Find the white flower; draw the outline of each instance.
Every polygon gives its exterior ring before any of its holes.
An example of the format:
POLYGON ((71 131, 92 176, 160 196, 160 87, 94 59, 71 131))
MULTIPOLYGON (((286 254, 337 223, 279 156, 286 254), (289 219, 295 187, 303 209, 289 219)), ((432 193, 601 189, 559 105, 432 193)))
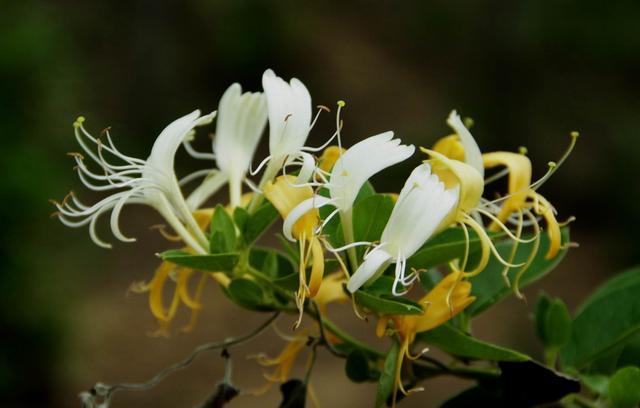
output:
POLYGON ((401 145, 400 139, 393 139, 394 132, 390 131, 370 137, 359 142, 346 151, 336 162, 332 170, 329 181, 324 185, 329 188, 330 198, 317 195, 300 203, 287 217, 283 225, 283 234, 292 241, 291 230, 299 218, 313 208, 318 208, 330 204, 336 207, 335 211, 325 219, 325 222, 339 212, 343 218, 342 222, 345 234, 345 240, 349 243, 353 241, 351 219, 351 209, 358 193, 366 181, 375 174, 386 168, 405 160, 413 154, 415 149, 413 145, 401 145))
POLYGON ((214 170, 194 192, 187 199, 190 209, 195 210, 224 184, 229 182, 230 203, 233 208, 241 204, 242 184, 245 180, 258 143, 266 125, 267 115, 267 107, 264 95, 259 92, 253 93, 249 92, 243 93, 240 85, 235 83, 226 90, 219 103, 215 137, 213 141, 213 152, 219 171, 214 170))
POLYGON ((484 176, 484 169, 482 155, 477 143, 468 129, 466 128, 456 110, 453 110, 450 114, 447 120, 447 124, 456 132, 464 149, 465 159, 464 161, 478 171, 483 178, 484 176))
POLYGON ((270 69, 264 72, 262 79, 263 88, 267 98, 269 125, 269 148, 272 161, 279 163, 287 156, 299 152, 306 142, 311 126, 312 113, 311 96, 303 83, 294 77, 288 84, 281 78, 276 76, 274 72, 270 69))
POLYGON ((358 193, 366 181, 377 173, 410 157, 416 149, 413 145, 401 145, 400 139, 393 139, 394 133, 389 131, 365 139, 357 143, 347 150, 336 162, 332 170, 328 186, 331 197, 335 206, 343 213, 347 213, 352 207, 358 193))
POLYGON ((112 246, 98 238, 95 229, 96 223, 100 216, 106 212, 111 211, 111 229, 115 237, 124 242, 136 241, 123 235, 118 224, 119 214, 125 204, 144 204, 155 208, 188 245, 200 252, 205 253, 208 241, 198 226, 190 212, 183 197, 174 170, 174 157, 180 145, 194 128, 211 122, 216 112, 201 117, 197 110, 174 121, 163 130, 157 138, 147 161, 122 154, 114 145, 107 130, 105 134, 108 144, 104 144, 86 131, 83 126, 84 118, 80 117, 74 124, 76 139, 86 155, 101 167, 102 174, 94 172, 85 165, 83 154, 75 153, 71 155, 76 159, 78 175, 85 186, 96 191, 120 190, 91 206, 84 205, 72 193, 61 203, 56 203, 59 218, 66 226, 77 227, 89 224, 90 236, 97 245, 107 248, 112 246), (114 158, 121 160, 124 164, 111 164, 105 157, 105 153, 114 158), (90 144, 96 144, 97 150, 92 149, 90 144))
POLYGON ((406 260, 414 254, 431 236, 446 226, 445 222, 458 200, 459 188, 447 189, 437 176, 431 173, 431 168, 429 164, 422 164, 413 171, 407 180, 400 194, 381 237, 380 245, 367 254, 363 262, 349 280, 346 288, 353 293, 368 281, 384 271, 386 267, 392 263, 396 264, 393 294, 398 295, 397 288, 398 284, 405 286, 411 283, 416 278, 415 274, 405 275, 406 260))

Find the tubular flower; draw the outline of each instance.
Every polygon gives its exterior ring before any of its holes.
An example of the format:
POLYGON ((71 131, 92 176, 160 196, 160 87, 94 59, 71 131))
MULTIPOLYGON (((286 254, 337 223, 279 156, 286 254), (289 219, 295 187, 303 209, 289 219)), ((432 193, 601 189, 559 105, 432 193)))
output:
POLYGON ((294 77, 288 83, 278 76, 270 69, 263 72, 262 83, 267 102, 269 126, 269 155, 258 168, 268 161, 268 164, 259 187, 263 187, 267 182, 271 181, 282 167, 289 156, 297 157, 302 151, 312 125, 311 97, 305 85, 294 77))
MULTIPOLYGON (((540 227, 536 215, 545 219, 549 241, 549 247, 545 255, 545 259, 552 259, 557 255, 562 246, 561 229, 556 217, 556 211, 549 201, 536 191, 566 159, 573 149, 578 136, 578 132, 572 132, 569 147, 558 163, 550 163, 550 169, 540 180, 531 183, 532 175, 531 162, 525 155, 509 152, 494 152, 483 154, 484 168, 504 167, 506 171, 502 174, 508 175, 508 194, 502 198, 486 204, 496 215, 489 229, 495 231, 499 229, 506 221, 516 226, 516 238, 519 238, 524 227, 528 225, 532 226, 534 230, 534 243, 533 248, 526 262, 517 272, 514 279, 514 290, 517 296, 522 297, 519 288, 519 280, 531 263, 536 255, 539 248, 540 227), (495 204, 502 201, 501 207, 495 204)), ((513 262, 519 241, 514 241, 511 251, 509 262, 513 262)), ((506 283, 511 284, 506 275, 510 268, 506 266, 502 273, 506 283)))
MULTIPOLYGON (((491 213, 483 209, 482 195, 484 191, 484 169, 482 165, 482 156, 476 142, 455 111, 449 116, 448 122, 456 131, 456 135, 449 136, 435 144, 434 150, 421 148, 422 151, 430 156, 434 172, 445 184, 447 188, 458 187, 460 192, 459 198, 455 208, 450 214, 448 219, 442 223, 446 225, 459 224, 462 228, 469 242, 468 226, 479 236, 481 247, 481 254, 479 262, 473 270, 466 271, 468 255, 468 249, 462 261, 461 269, 464 276, 470 277, 479 274, 486 266, 492 253, 505 267, 523 266, 510 264, 501 257, 487 233, 480 223, 480 216, 484 215, 494 219, 491 213), (445 153, 454 156, 448 158, 445 153)), ((501 222, 500 226, 513 240, 523 242, 520 238, 513 235, 501 222)))
POLYGON ((385 270, 390 263, 396 263, 393 291, 394 295, 399 295, 397 288, 398 284, 405 286, 409 285, 417 278, 417 274, 413 273, 409 275, 405 275, 406 260, 412 255, 435 233, 447 226, 444 222, 455 207, 460 195, 460 190, 457 186, 447 190, 437 175, 432 174, 430 164, 422 164, 413 170, 400 193, 391 215, 383 231, 380 244, 365 256, 364 261, 349 280, 346 288, 353 293, 369 280, 373 279, 385 270))
MULTIPOLYGON (((302 202, 298 206, 287 218, 285 225, 293 225, 298 218, 313 208, 318 208, 330 204, 337 208, 325 218, 324 223, 328 222, 332 217, 339 213, 341 217, 345 242, 349 245, 353 243, 352 207, 358 193, 366 181, 372 176, 386 168, 405 160, 413 154, 415 149, 412 145, 401 145, 400 139, 393 139, 394 134, 390 131, 370 137, 354 145, 341 155, 332 167, 329 181, 322 184, 329 189, 330 198, 315 195, 302 202)), ((350 247, 349 257, 353 268, 357 267, 355 254, 350 247)))
POLYGON ((454 271, 441 280, 438 284, 418 302, 424 307, 424 313, 420 315, 408 315, 380 318, 376 330, 378 337, 384 335, 388 320, 393 320, 394 328, 402 342, 397 364, 393 397, 394 402, 398 388, 405 395, 416 390, 405 390, 402 384, 401 373, 402 363, 406 357, 411 360, 416 360, 419 356, 411 356, 410 347, 414 341, 417 333, 431 330, 445 323, 462 311, 474 301, 475 297, 471 296, 471 282, 462 280, 462 272, 454 271))
MULTIPOLYGON (((191 311, 190 323, 181 330, 190 331, 195 327, 198 315, 201 309, 201 299, 206 281, 211 278, 226 288, 230 282, 230 278, 221 272, 204 272, 196 271, 190 268, 179 266, 164 260, 156 270, 152 279, 148 283, 142 282, 137 282, 131 285, 130 290, 136 293, 149 293, 149 306, 152 314, 158 322, 160 327, 156 334, 164 336, 169 335, 169 327, 176 314, 181 303, 187 306, 191 311), (167 280, 171 280, 176 284, 173 295, 168 309, 164 304, 164 293, 167 280), (189 293, 190 281, 194 274, 200 274, 193 297, 189 293)), ((197 209, 193 214, 200 229, 204 231, 210 223, 215 209, 197 209)), ((185 247, 183 252, 194 253, 192 249, 185 247)), ((248 203, 249 195, 245 195, 244 202, 248 203)), ((173 240, 173 237, 166 237, 173 240)))
POLYGON ((243 93, 240 84, 235 83, 226 90, 219 103, 215 137, 213 141, 213 152, 219 171, 213 170, 199 187, 191 194, 187 200, 191 209, 195 211, 209 197, 213 194, 225 183, 229 183, 230 203, 233 208, 240 205, 242 190, 242 183, 246 181, 246 175, 252 160, 258 143, 266 125, 267 115, 267 108, 265 95, 259 92, 254 93, 248 92, 243 93))
POLYGON ((169 124, 157 137, 147 161, 124 155, 114 146, 108 131, 104 132, 108 144, 105 144, 88 133, 83 126, 84 118, 80 116, 74 124, 76 139, 83 150, 101 169, 101 174, 92 171, 85 165, 83 155, 78 153, 72 154, 77 164, 76 169, 83 184, 93 190, 100 191, 121 190, 91 206, 84 205, 72 193, 61 203, 55 203, 60 221, 69 227, 80 227, 88 224, 91 238, 97 245, 107 248, 112 246, 98 238, 95 230, 97 219, 106 212, 111 211, 111 229, 115 237, 124 242, 136 241, 135 239, 124 236, 120 230, 118 221, 121 210, 127 204, 146 204, 156 209, 187 245, 200 253, 206 253, 207 239, 203 232, 199 229, 182 195, 178 181, 174 172, 174 157, 178 148, 194 128, 211 122, 216 112, 200 117, 200 111, 197 110, 169 124), (112 165, 105 157, 105 153, 125 163, 112 165), (92 143, 97 149, 91 148, 92 143))
POLYGON ((299 325, 304 307, 304 302, 307 296, 313 298, 319 292, 324 272, 324 253, 316 232, 319 222, 319 211, 315 208, 306 208, 301 213, 299 204, 314 197, 312 188, 308 186, 298 187, 293 185, 294 176, 284 175, 276 178, 275 182, 268 182, 264 188, 265 197, 271 202, 285 220, 283 231, 286 238, 299 243, 300 255, 299 271, 300 275, 299 288, 296 294, 296 301, 300 314, 297 324, 299 325), (311 273, 308 285, 307 283, 306 268, 311 263, 311 273), (287 222, 295 218, 295 222, 287 222))

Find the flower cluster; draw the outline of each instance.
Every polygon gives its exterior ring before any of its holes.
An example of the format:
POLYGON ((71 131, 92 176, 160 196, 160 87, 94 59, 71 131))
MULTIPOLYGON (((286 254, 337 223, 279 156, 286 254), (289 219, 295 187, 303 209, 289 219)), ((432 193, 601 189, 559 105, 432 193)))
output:
POLYGON ((240 84, 232 84, 221 97, 217 110, 204 116, 197 110, 176 120, 161 131, 145 160, 126 155, 116 148, 107 129, 97 139, 86 130, 82 116, 73 125, 81 153, 72 153, 80 181, 91 190, 112 193, 93 205, 86 205, 71 192, 61 203, 54 202, 60 222, 73 228, 88 225, 91 238, 99 247, 112 247, 95 232, 98 219, 109 212, 112 235, 123 242, 135 241, 120 230, 120 212, 127 203, 152 206, 167 223, 160 230, 168 239, 181 242, 181 249, 162 252, 162 262, 151 281, 134 285, 133 290, 149 293, 150 309, 166 335, 181 303, 193 311, 189 328, 193 328, 207 279, 213 278, 232 301, 247 309, 297 312, 296 329, 307 314, 316 322, 299 330, 278 358, 259 357, 258 363, 277 366, 275 373, 266 377, 273 382, 285 382, 298 353, 314 342, 306 340, 315 333, 339 355, 358 346, 326 317, 328 303, 351 301, 356 316, 372 315, 377 318, 376 333, 396 339, 400 346, 394 366, 393 401, 397 390, 407 393, 402 374, 404 366, 421 357, 411 351, 420 334, 446 324, 475 302, 474 280, 490 266, 498 265, 505 283, 521 298, 520 280, 537 259, 554 260, 568 244, 552 204, 537 191, 564 161, 574 147, 578 133, 571 133, 571 143, 565 154, 539 179, 532 182, 532 165, 525 152, 483 152, 459 115, 453 110, 446 122, 454 132, 436 141, 432 148, 419 148, 424 155, 412 160, 417 150, 388 131, 364 139, 348 148, 343 148, 341 113, 346 103, 337 102, 335 132, 319 147, 306 146, 308 137, 325 106, 320 106, 314 117, 311 97, 305 85, 295 78, 287 82, 268 69, 262 76, 263 92, 243 92, 240 84), (411 160, 416 161, 398 194, 377 194, 368 180, 392 166, 411 160), (178 179, 173 160, 181 145, 188 154, 209 164, 203 169, 178 179), (256 242, 279 215, 282 219, 282 251, 256 246, 256 242), (197 151, 193 144, 197 129, 215 121, 215 133, 210 152, 197 151), (268 156, 256 161, 257 148, 268 124, 268 156), (506 191, 496 190, 497 198, 486 198, 490 184, 506 177, 506 191), (164 294, 166 283, 175 282, 174 293, 167 308, 164 294), (223 186, 228 186, 228 201, 218 197, 223 186), (200 275, 195 291, 191 294, 190 279, 200 275), (186 193, 188 184, 201 179, 200 184, 186 193), (224 205, 211 206, 212 198, 224 205))

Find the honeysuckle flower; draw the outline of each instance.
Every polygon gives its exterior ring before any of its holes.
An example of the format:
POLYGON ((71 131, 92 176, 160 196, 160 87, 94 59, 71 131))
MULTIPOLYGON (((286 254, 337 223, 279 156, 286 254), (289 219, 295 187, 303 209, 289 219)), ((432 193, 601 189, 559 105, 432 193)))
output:
POLYGON ((245 180, 258 143, 266 125, 267 117, 267 106, 264 94, 247 92, 243 93, 240 84, 234 83, 226 90, 219 102, 215 137, 213 141, 213 153, 219 170, 214 170, 192 194, 188 197, 187 202, 192 210, 199 208, 201 204, 227 182, 229 186, 230 203, 233 208, 237 207, 240 203, 242 192, 242 185, 245 180))
MULTIPOLYGON (((319 211, 313 207, 303 212, 299 217, 295 217, 295 222, 291 226, 285 225, 283 229, 288 239, 298 242, 300 253, 299 273, 300 275, 299 288, 296 294, 296 301, 300 314, 297 324, 299 325, 304 307, 304 302, 307 296, 313 298, 319 292, 324 272, 324 254, 322 246, 316 233, 316 229, 319 224, 319 211), (308 285, 306 275, 306 267, 311 263, 311 272, 308 285)), ((276 178, 273 182, 269 181, 264 187, 264 195, 274 206, 285 220, 289 219, 290 215, 297 210, 300 203, 314 197, 312 188, 308 186, 300 187, 294 185, 295 177, 290 175, 284 175, 276 178)))
POLYGON ((396 367, 393 397, 394 403, 398 388, 403 394, 407 395, 413 391, 419 391, 420 389, 407 390, 403 387, 401 375, 402 364, 405 358, 412 360, 418 359, 420 355, 412 356, 410 349, 418 333, 431 330, 445 323, 462 311, 474 301, 475 297, 471 295, 471 283, 462 279, 462 273, 458 271, 453 271, 445 277, 418 302, 425 308, 422 315, 409 315, 382 317, 377 321, 376 334, 381 338, 387 330, 387 323, 393 320, 393 331, 398 334, 402 343, 399 353, 396 367))
MULTIPOLYGON (((466 265, 468 257, 468 250, 463 258, 461 268, 465 276, 473 276, 481 272, 488 263, 491 252, 505 267, 523 266, 513 264, 504 260, 498 252, 487 233, 480 223, 482 215, 495 219, 493 215, 483 208, 484 204, 482 197, 484 190, 484 170, 480 150, 475 140, 454 110, 448 118, 448 123, 456 131, 456 135, 451 135, 436 143, 433 150, 422 148, 420 149, 431 157, 429 161, 433 167, 433 171, 445 184, 449 188, 458 187, 460 192, 459 198, 455 208, 444 223, 448 225, 453 224, 459 224, 463 229, 468 240, 468 226, 479 236, 481 247, 481 254, 479 262, 473 270, 466 272, 466 265)), ((501 222, 500 226, 513 240, 521 242, 527 242, 512 234, 501 222)))
POLYGON ((312 113, 311 96, 303 83, 295 77, 288 83, 278 76, 269 68, 263 74, 262 83, 267 102, 269 129, 269 156, 257 167, 256 172, 266 163, 268 163, 259 186, 261 188, 275 177, 289 156, 295 156, 302 152, 312 124, 312 113))
MULTIPOLYGON (((343 231, 346 245, 354 244, 352 217, 352 207, 359 191, 367 180, 384 169, 407 159, 414 153, 415 149, 413 145, 402 145, 400 139, 393 139, 394 133, 389 131, 365 139, 357 143, 340 155, 332 167, 329 181, 323 184, 329 189, 329 198, 319 195, 315 195, 300 203, 286 218, 284 226, 284 235, 290 239, 291 235, 290 228, 296 223, 298 219, 312 209, 321 207, 330 204, 337 208, 325 218, 325 223, 335 215, 340 214, 343 231)), ((353 269, 357 268, 357 263, 354 252, 349 247, 349 255, 353 269)))
POLYGON ((443 228, 447 226, 446 221, 461 195, 458 187, 447 189, 437 176, 432 173, 430 164, 422 164, 413 170, 400 193, 391 215, 383 231, 379 245, 365 256, 364 261, 350 278, 347 284, 347 289, 353 293, 368 281, 375 278, 387 268, 391 263, 396 263, 393 291, 395 295, 399 294, 397 289, 398 285, 406 286, 412 283, 416 277, 415 273, 409 275, 405 274, 406 260, 413 254, 433 235, 443 228))
POLYGON ((93 190, 100 191, 121 190, 91 206, 84 205, 72 193, 61 203, 55 203, 58 210, 57 217, 66 225, 72 227, 80 227, 88 224, 91 238, 97 245, 107 248, 112 246, 98 238, 95 229, 97 220, 106 212, 111 211, 110 227, 115 237, 124 242, 136 241, 120 232, 118 221, 121 210, 127 204, 146 204, 156 209, 188 246, 201 253, 205 253, 209 241, 197 225, 182 195, 178 180, 174 172, 174 157, 179 146, 195 127, 210 123, 216 112, 201 117, 200 111, 197 110, 172 122, 158 136, 147 159, 143 160, 124 155, 114 145, 107 130, 105 133, 107 145, 88 133, 83 126, 84 118, 80 116, 74 124, 75 136, 84 153, 102 169, 102 175, 91 170, 84 164, 84 156, 79 153, 71 154, 76 161, 78 174, 84 185, 93 190), (105 153, 121 161, 125 164, 113 164, 106 160, 105 153), (90 145, 96 145, 96 150, 92 149, 90 145))
MULTIPOLYGON (((130 286, 130 291, 137 293, 149 293, 149 308, 159 324, 157 335, 168 336, 170 325, 176 314, 181 303, 191 310, 190 322, 181 330, 190 331, 195 327, 198 315, 202 307, 201 299, 206 281, 211 278, 224 287, 228 286, 231 278, 220 272, 202 272, 176 265, 168 261, 163 261, 156 270, 153 277, 148 283, 142 282, 137 282, 130 286), (164 305, 164 296, 166 284, 170 280, 175 283, 175 289, 168 308, 164 305), (190 279, 196 274, 200 275, 193 297, 189 292, 190 279)), ((204 209, 194 212, 194 217, 202 231, 209 225, 214 209, 204 209)), ((192 249, 185 247, 182 251, 194 253, 192 249)))

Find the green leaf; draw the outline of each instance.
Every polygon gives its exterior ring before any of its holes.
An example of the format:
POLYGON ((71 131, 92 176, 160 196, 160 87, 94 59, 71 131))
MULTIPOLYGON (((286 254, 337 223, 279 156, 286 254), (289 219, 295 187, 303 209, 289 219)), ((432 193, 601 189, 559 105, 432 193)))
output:
POLYGON ((602 375, 595 375, 579 374, 580 379, 585 386, 592 391, 602 396, 608 396, 609 377, 602 375))
POLYGON ((364 351, 358 349, 354 349, 347 356, 345 364, 345 371, 348 378, 352 381, 358 383, 375 380, 379 378, 380 373, 372 371, 371 369, 368 356, 364 351))
POLYGON ((618 370, 610 380, 608 391, 608 395, 614 408, 630 408, 637 407, 640 403, 640 368, 634 366, 630 366, 618 370))
POLYGON ((479 340, 448 324, 444 324, 432 330, 420 333, 417 335, 416 339, 436 347, 445 352, 457 357, 472 359, 498 361, 525 361, 531 358, 519 352, 479 340))
POLYGON ((253 309, 260 309, 264 304, 264 294, 260 285, 254 281, 242 278, 236 278, 231 281, 227 289, 229 295, 234 302, 243 307, 253 309))
MULTIPOLYGON (((477 299, 466 310, 471 316, 475 316, 497 303, 509 295, 513 293, 513 288, 508 287, 502 277, 503 266, 493 255, 488 265, 481 273, 470 280, 472 284, 472 294, 477 299)), ((544 259, 549 245, 549 240, 546 234, 542 234, 539 251, 531 264, 520 280, 520 289, 540 279, 550 272, 565 256, 567 249, 563 249, 551 260, 544 259)), ((534 243, 519 243, 514 263, 526 262, 534 243)), ((510 241, 496 242, 496 248, 505 259, 509 257, 512 245, 510 241)), ((569 229, 565 227, 562 231, 562 242, 569 242, 569 229)), ((514 268, 509 271, 509 278, 512 285, 518 268, 514 268)))
POLYGON ((262 206, 259 207, 255 213, 250 216, 246 223, 243 233, 246 245, 250 245, 258 239, 275 221, 279 216, 278 212, 272 204, 266 201, 262 206))
POLYGON ((354 203, 357 203, 364 199, 376 194, 375 190, 373 186, 370 181, 366 181, 361 188, 358 193, 355 199, 354 203))
POLYGON ((290 275, 296 271, 292 262, 286 255, 279 251, 268 248, 255 247, 251 249, 249 256, 249 264, 254 268, 262 272, 266 276, 273 278, 278 278, 290 275))
POLYGON ((272 283, 284 289, 291 291, 297 291, 299 287, 299 282, 300 278, 298 273, 294 272, 286 276, 278 278, 272 281, 274 282, 272 283))
POLYGON ((233 214, 233 219, 237 227, 240 231, 244 231, 245 228, 250 216, 248 212, 245 208, 240 207, 236 207, 233 214))
MULTIPOLYGON (((464 233, 461 228, 448 228, 431 239, 420 249, 412 256, 407 260, 407 268, 424 269, 428 269, 448 262, 454 259, 463 258, 466 248, 466 241, 464 233)), ((480 249, 480 241, 477 235, 473 231, 469 231, 469 255, 480 249)))
POLYGON ((233 252, 236 248, 237 240, 235 225, 232 219, 223 206, 219 204, 215 208, 211 222, 210 229, 210 252, 214 254, 233 252))
POLYGON ((170 250, 160 254, 160 257, 164 260, 183 266, 202 271, 221 272, 228 272, 232 271, 238 261, 239 256, 235 253, 216 254, 208 255, 192 255, 182 251, 170 250))
POLYGON ((571 336, 572 319, 566 306, 560 299, 550 299, 544 294, 540 296, 536 308, 536 327, 538 335, 546 349, 557 350, 567 344, 571 336))
POLYGON ((542 344, 547 344, 546 331, 545 323, 547 311, 551 303, 551 299, 545 293, 541 293, 538 298, 537 302, 536 302, 534 319, 535 323, 536 333, 542 344))
POLYGON ((363 290, 358 290, 354 295, 356 302, 361 306, 373 312, 383 315, 406 315, 419 314, 423 313, 422 307, 418 304, 410 300, 399 297, 394 297, 392 298, 374 295, 363 290))
MULTIPOLYGON (((355 241, 366 241, 370 242, 379 241, 380 238, 393 209, 394 205, 393 200, 388 196, 379 194, 375 194, 367 197, 356 203, 353 208, 353 219, 354 237, 355 241)), ((364 254, 365 247, 358 248, 359 258, 364 254)))
POLYGON ((568 344, 560 350, 560 356, 563 367, 572 367, 581 370, 598 358, 618 347, 622 347, 634 338, 635 334, 640 333, 640 270, 639 266, 607 282, 588 299, 576 315, 573 322, 571 338, 568 344))
POLYGON ((394 387, 395 381, 395 375, 397 368, 398 360, 398 356, 400 349, 400 344, 396 341, 394 341, 386 356, 383 369, 378 382, 378 386, 376 394, 375 407, 378 408, 385 404, 388 398, 390 397, 394 387))

